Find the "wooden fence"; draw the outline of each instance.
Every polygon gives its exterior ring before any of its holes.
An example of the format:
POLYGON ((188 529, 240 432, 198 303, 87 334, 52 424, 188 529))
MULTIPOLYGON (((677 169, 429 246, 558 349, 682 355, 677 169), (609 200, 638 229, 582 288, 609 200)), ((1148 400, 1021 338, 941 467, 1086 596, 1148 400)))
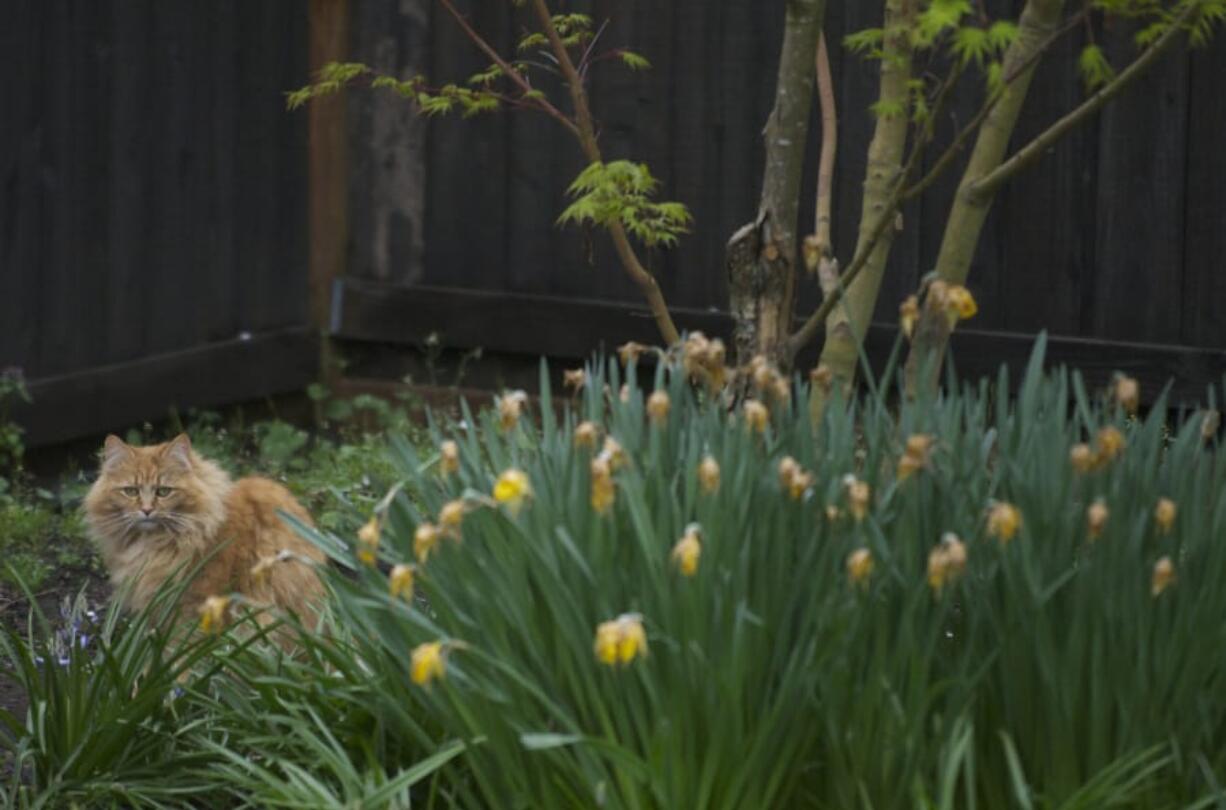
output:
POLYGON ((303 82, 307 68, 307 6, 299 0, 181 0, 8 0, 0 5, 0 48, 7 77, 0 87, 0 367, 20 366, 32 383, 36 405, 20 414, 34 442, 80 435, 166 414, 168 407, 218 404, 303 386, 315 376, 317 353, 307 317, 306 118, 285 112, 283 91, 303 82))
MULTIPOLYGON (((1219 154, 1226 139, 1226 106, 1220 103, 1226 39, 1205 50, 1172 54, 1106 111, 1074 132, 997 199, 969 279, 982 311, 956 346, 961 369, 978 372, 1019 356, 1041 328, 1053 334, 1053 359, 1133 371, 1155 388, 1173 374, 1182 395, 1197 396, 1226 369, 1226 322, 1216 311, 1226 296, 1226 163, 1219 154)), ((407 114, 400 100, 356 90, 350 94, 351 162, 367 168, 364 188, 350 188, 351 231, 357 237, 335 311, 335 333, 356 339, 416 343, 434 329, 450 344, 506 345, 508 338, 526 353, 575 356, 631 333, 650 338, 637 291, 619 270, 603 235, 554 225, 567 185, 583 164, 570 134, 541 115, 510 113, 402 129, 393 150, 368 122, 407 114), (416 156, 428 168, 424 188, 403 182, 400 194, 370 193, 379 166, 416 156), (492 320, 485 301, 517 301, 492 320)), ((614 63, 594 69, 591 92, 607 158, 644 160, 662 180, 662 194, 687 204, 696 217, 694 232, 675 249, 647 254, 671 305, 684 309, 680 322, 723 331, 728 323, 711 312, 727 305, 722 249, 730 233, 754 215, 762 168, 761 130, 771 107, 783 16, 781 3, 695 0, 577 2, 568 6, 595 14, 605 46, 632 46, 653 62, 651 71, 635 74, 614 63)), ((827 28, 840 107, 840 156, 835 185, 835 248, 846 263, 854 246, 867 146, 874 122, 867 109, 877 86, 876 67, 839 46, 844 33, 880 24, 881 3, 829 0, 827 28)), ((488 64, 448 16, 423 1, 403 12, 354 2, 354 56, 406 77, 420 71, 438 81, 464 79, 488 64)), ((889 346, 898 303, 933 265, 958 172, 953 170, 904 211, 904 228, 894 243, 878 311, 873 346, 889 346)), ((1079 30, 1055 47, 1038 69, 1015 142, 1031 137, 1085 97, 1074 64, 1085 37, 1079 30)), ((508 51, 532 20, 506 3, 458 3, 493 44, 508 51)), ((982 96, 975 77, 967 77, 940 123, 938 139, 972 116, 982 96)), ((1130 27, 1116 20, 1106 39, 1107 52, 1118 66, 1134 55, 1130 27)), ((1017 14, 1021 0, 992 0, 991 12, 1017 14)), ((812 218, 812 177, 808 179, 802 218, 812 218)), ((816 166, 817 129, 815 112, 809 166, 816 166)), ((809 284, 801 309, 814 305, 816 290, 809 284)))
MULTIPOLYGON (((301 387, 317 374, 317 329, 327 325, 341 341, 409 345, 437 332, 447 345, 570 358, 631 337, 653 337, 636 291, 618 271, 603 234, 553 224, 581 162, 570 137, 549 120, 520 113, 423 122, 398 99, 361 90, 303 113, 286 113, 283 95, 327 59, 359 58, 395 73, 462 81, 488 63, 431 0, 10 0, 0 4, 0 47, 7 69, 0 95, 0 368, 19 365, 31 380, 38 404, 18 414, 36 443, 81 436, 164 414, 167 408, 219 404, 301 387)), ((988 223, 970 280, 982 312, 954 345, 959 367, 973 374, 1021 357, 1038 329, 1052 332, 1054 359, 1140 374, 1149 388, 1174 375, 1181 395, 1194 396, 1226 370, 1226 276, 1220 269, 1226 250, 1226 106, 1220 103, 1226 38, 1203 51, 1174 54, 1103 115, 1080 128, 1002 194, 988 223)), ((634 47, 654 63, 645 74, 601 64, 593 74, 592 93, 607 156, 647 161, 663 182, 662 193, 691 207, 696 228, 677 248, 646 255, 683 326, 726 332, 723 247, 729 234, 754 214, 762 166, 760 133, 771 104, 783 15, 781 0, 569 0, 568 9, 594 13, 605 45, 634 47)), ((847 260, 856 231, 876 69, 839 46, 843 33, 878 24, 879 2, 829 0, 828 29, 839 96, 841 153, 836 181, 836 249, 847 260)), ((932 265, 957 175, 950 174, 905 210, 869 347, 876 356, 892 341, 895 307, 932 265)), ((1083 97, 1072 68, 1082 33, 1057 47, 1039 68, 1017 139, 1032 135, 1083 97)), ((502 0, 455 0, 497 47, 510 49, 531 20, 502 0)), ((979 90, 968 78, 941 124, 942 136, 973 113, 979 90)), ((1106 41, 1118 65, 1131 54, 1127 25, 1116 23, 1106 41)), ((1017 10, 1020 1, 989 0, 993 11, 1017 10)), ((809 181, 802 217, 813 216, 809 181)), ((815 303, 810 285, 801 308, 815 303)))

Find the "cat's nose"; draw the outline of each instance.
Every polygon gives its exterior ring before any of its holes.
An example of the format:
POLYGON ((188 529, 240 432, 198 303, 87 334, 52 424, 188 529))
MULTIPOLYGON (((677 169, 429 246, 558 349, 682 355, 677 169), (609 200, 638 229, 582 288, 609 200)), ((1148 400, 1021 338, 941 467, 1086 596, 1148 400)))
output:
POLYGON ((153 511, 153 507, 141 507, 141 512, 147 517, 151 515, 153 511))

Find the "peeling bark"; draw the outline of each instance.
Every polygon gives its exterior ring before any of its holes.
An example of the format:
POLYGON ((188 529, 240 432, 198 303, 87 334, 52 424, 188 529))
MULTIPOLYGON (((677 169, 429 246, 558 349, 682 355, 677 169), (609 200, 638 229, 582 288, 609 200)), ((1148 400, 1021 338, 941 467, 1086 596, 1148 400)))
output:
POLYGON ((738 362, 746 362, 753 354, 766 354, 787 369, 792 359, 786 348, 791 326, 797 274, 798 211, 805 150, 815 80, 814 67, 826 0, 792 0, 787 4, 785 33, 781 54, 774 107, 764 131, 766 158, 762 193, 757 218, 734 234, 726 249, 731 310, 734 316, 738 362))

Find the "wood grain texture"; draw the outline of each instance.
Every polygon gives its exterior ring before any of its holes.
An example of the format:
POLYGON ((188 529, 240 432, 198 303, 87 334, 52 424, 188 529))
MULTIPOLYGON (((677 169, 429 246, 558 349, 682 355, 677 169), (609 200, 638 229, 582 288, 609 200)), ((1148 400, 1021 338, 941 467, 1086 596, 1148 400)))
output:
MULTIPOLYGON (((321 329, 325 327, 329 314, 332 281, 344 273, 349 232, 348 167, 346 104, 347 94, 343 91, 337 95, 316 101, 308 106, 309 270, 310 319, 321 329)), ((309 68, 313 76, 328 63, 346 61, 349 54, 349 24, 350 12, 348 0, 309 0, 309 68)), ((376 263, 367 260, 366 265, 374 267, 376 263)))
MULTIPOLYGON (((1091 334, 1098 337, 1171 343, 1179 342, 1184 250, 1185 181, 1187 172, 1188 54, 1178 51, 1168 55, 1102 112, 1099 128, 1098 171, 1094 276, 1086 287, 1084 303, 1091 334)), ((1113 64, 1121 67, 1136 57, 1137 49, 1132 39, 1137 26, 1118 24, 1104 47, 1113 64)), ((1200 103, 1220 105, 1207 98, 1200 103)), ((1195 169, 1208 172, 1210 165, 1195 169)))
MULTIPOLYGON (((377 278, 409 283, 420 281, 423 271, 426 194, 426 120, 416 113, 411 102, 390 92, 356 89, 349 95, 348 118, 348 203, 352 213, 349 218, 348 263, 356 273, 377 278)), ((398 3, 347 3, 348 11, 335 10, 335 15, 351 17, 348 47, 353 60, 366 63, 378 71, 402 79, 429 73, 431 14, 440 13, 433 0, 410 0, 398 3)), ((337 206, 344 195, 331 197, 337 206)), ((346 137, 344 130, 335 137, 346 137)))
POLYGON ((36 379, 29 385, 33 404, 16 407, 13 417, 26 431, 26 442, 31 446, 46 445, 125 428, 140 421, 162 419, 173 409, 184 410, 193 407, 213 407, 302 389, 317 377, 319 349, 314 329, 300 327, 145 357, 141 359, 36 379))
MULTIPOLYGON (((1220 110, 1212 77, 1219 76, 1226 42, 1221 36, 1203 53, 1166 59, 1142 85, 1129 89, 1107 114, 1080 127, 998 197, 979 245, 969 284, 981 303, 977 328, 1173 342, 1192 339, 1206 346, 1226 340, 1226 325, 1209 318, 1206 307, 1220 281, 1203 269, 1217 248, 1218 187, 1226 187, 1226 164, 1213 154, 1220 110)), ((591 73, 592 102, 608 157, 645 160, 662 182, 661 195, 690 205, 696 216, 694 231, 675 250, 644 252, 672 305, 686 308, 727 307, 721 256, 730 233, 752 217, 761 178, 761 130, 770 106, 782 32, 782 9, 742 0, 714 4, 693 0, 575 0, 571 9, 593 13, 598 28, 608 20, 603 45, 633 47, 653 61, 652 71, 633 75, 616 64, 601 65, 591 73)), ((639 294, 619 272, 602 233, 553 225, 565 202, 564 189, 580 166, 566 132, 534 116, 510 114, 502 122, 432 120, 424 281, 433 284, 636 302, 639 294)), ((841 40, 848 33, 880 24, 881 3, 829 0, 826 22, 839 103, 841 148, 835 176, 835 248, 845 265, 854 247, 877 80, 876 64, 846 51, 841 40)), ((903 231, 895 240, 875 316, 893 323, 899 302, 932 266, 966 154, 942 180, 904 210, 903 231)), ((1079 30, 1044 57, 1013 142, 1015 149, 1085 97, 1075 66, 1084 35, 1079 30)), ((432 75, 451 80, 481 65, 450 19, 436 15, 431 22, 432 75)), ((941 119, 927 165, 984 98, 982 77, 968 74, 941 119)), ((499 43, 532 26, 530 18, 470 2, 460 6, 499 43)), ((1136 53, 1122 23, 1109 32, 1109 52, 1118 66, 1136 53)), ((818 135, 813 125, 801 217, 809 217, 818 135)), ((993 16, 1016 15, 1017 0, 989 0, 985 5, 993 16)), ((801 314, 817 300, 812 284, 801 284, 801 314)), ((940 65, 924 65, 929 74, 940 75, 940 65)))
POLYGON ((1181 342, 1187 345, 1226 348, 1226 247, 1226 176, 1223 146, 1226 142, 1226 103, 1202 101, 1209 98, 1221 99, 1222 79, 1226 74, 1226 42, 1218 41, 1212 48, 1192 53, 1190 69, 1190 110, 1188 118, 1187 175, 1184 201, 1184 281, 1181 293, 1181 342))
MULTIPOLYGON (((433 334, 446 346, 571 361, 601 350, 610 351, 625 340, 658 343, 658 334, 645 306, 604 300, 432 287, 405 287, 347 278, 337 282, 333 335, 342 340, 419 347, 433 334)), ((1170 382, 1173 404, 1203 401, 1207 385, 1220 385, 1222 371, 1226 366, 1226 351, 1129 342, 1057 337, 1050 338, 1046 367, 1066 366, 1082 370, 1090 387, 1104 387, 1118 370, 1139 379, 1143 396, 1148 403, 1170 382)), ((960 374, 968 378, 994 376, 1003 364, 1015 377, 1023 370, 1034 346, 1033 334, 959 329, 952 342, 952 356, 960 374)), ((732 319, 722 312, 681 308, 675 312, 678 327, 730 339, 732 319)), ((898 333, 893 325, 875 325, 866 340, 869 359, 879 367, 892 349, 898 333)), ((801 368, 817 360, 812 347, 800 357, 801 368)))
MULTIPOLYGON (((306 80, 306 4, 298 0, 189 2, 177 0, 15 0, 0 5, 0 48, 21 70, 20 79, 0 84, 0 104, 7 113, 0 129, 0 367, 20 366, 36 391, 68 392, 42 383, 232 339, 241 332, 265 332, 307 324, 306 221, 306 120, 285 114, 283 92, 306 80)), ((86 410, 111 406, 80 400, 39 402, 36 408, 86 410)), ((160 383, 123 377, 141 395, 160 383)))

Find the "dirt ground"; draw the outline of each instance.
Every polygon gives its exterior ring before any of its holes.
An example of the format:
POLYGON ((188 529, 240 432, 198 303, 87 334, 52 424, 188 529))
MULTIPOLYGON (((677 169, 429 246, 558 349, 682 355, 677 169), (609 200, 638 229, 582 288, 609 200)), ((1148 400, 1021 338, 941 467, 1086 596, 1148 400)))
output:
MULTIPOLYGON (((40 611, 53 623, 59 621, 61 604, 65 598, 74 599, 83 589, 91 606, 104 606, 110 595, 110 588, 104 577, 86 567, 61 569, 46 580, 34 595, 40 611)), ((0 581, 0 622, 6 628, 24 634, 28 626, 31 604, 24 592, 9 583, 0 581)), ((0 708, 9 711, 20 720, 24 720, 28 700, 23 690, 9 675, 6 668, 0 666, 0 708)))

